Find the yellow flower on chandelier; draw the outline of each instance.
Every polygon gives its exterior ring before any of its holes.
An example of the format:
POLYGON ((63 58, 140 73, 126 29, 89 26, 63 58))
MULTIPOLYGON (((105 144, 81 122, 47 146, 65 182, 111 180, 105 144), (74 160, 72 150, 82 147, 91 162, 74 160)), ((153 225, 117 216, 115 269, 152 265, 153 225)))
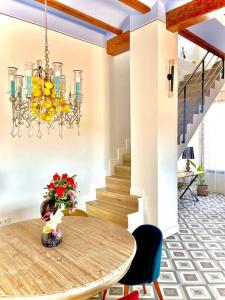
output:
POLYGON ((48 122, 52 122, 53 118, 58 112, 63 113, 67 113, 70 111, 70 107, 67 103, 65 99, 66 98, 61 97, 60 100, 56 99, 56 91, 52 82, 48 81, 44 83, 44 89, 43 87, 43 81, 40 77, 36 76, 32 76, 33 90, 33 99, 31 103, 31 110, 33 115, 43 121, 48 122), (44 96, 42 96, 43 90, 44 90, 44 96))

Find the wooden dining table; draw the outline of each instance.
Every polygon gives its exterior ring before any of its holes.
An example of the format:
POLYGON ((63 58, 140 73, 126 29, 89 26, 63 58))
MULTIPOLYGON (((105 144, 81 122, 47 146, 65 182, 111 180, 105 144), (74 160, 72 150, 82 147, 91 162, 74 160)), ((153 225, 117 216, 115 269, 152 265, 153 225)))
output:
POLYGON ((46 299, 58 299, 62 300, 67 299, 88 299, 117 282, 125 274, 131 263, 136 251, 136 245, 133 236, 125 229, 116 224, 91 217, 64 217, 60 226, 63 236, 63 241, 57 248, 46 248, 42 246, 41 241, 42 228, 45 222, 36 219, 12 224, 6 226, 0 227, 0 298, 9 299, 46 299))

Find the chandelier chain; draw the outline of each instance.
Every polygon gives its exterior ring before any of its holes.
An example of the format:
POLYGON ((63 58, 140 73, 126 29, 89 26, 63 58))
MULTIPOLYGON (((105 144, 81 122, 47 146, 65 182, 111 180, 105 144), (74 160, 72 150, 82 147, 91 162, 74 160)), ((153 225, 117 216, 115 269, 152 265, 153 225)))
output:
POLYGON ((48 39, 48 27, 47 10, 47 0, 45 0, 45 75, 47 80, 49 80, 49 56, 48 39))

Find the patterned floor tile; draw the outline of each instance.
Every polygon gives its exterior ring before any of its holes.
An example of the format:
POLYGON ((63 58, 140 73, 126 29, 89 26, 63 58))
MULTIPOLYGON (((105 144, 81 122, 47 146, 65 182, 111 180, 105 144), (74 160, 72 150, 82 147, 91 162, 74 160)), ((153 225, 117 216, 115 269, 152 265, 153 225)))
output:
POLYGON ((194 259, 208 259, 210 258, 207 252, 208 251, 189 251, 189 252, 194 259))
POLYGON ((221 272, 204 272, 204 275, 206 279, 208 282, 208 283, 212 284, 219 283, 225 283, 225 274, 224 274, 221 272))
POLYGON ((201 300, 206 299, 212 299, 210 295, 209 291, 208 291, 206 286, 186 286, 185 288, 187 292, 189 298, 192 299, 200 300, 201 298, 201 300))
POLYGON ((204 284, 204 280, 200 272, 194 271, 181 271, 183 272, 178 272, 178 276, 182 284, 204 284))
POLYGON ((175 299, 179 300, 183 300, 184 298, 183 292, 181 287, 177 285, 171 286, 173 285, 162 285, 164 284, 160 285, 163 297, 165 300, 168 299, 175 300, 175 299))
POLYGON ((225 300, 225 284, 221 285, 210 285, 209 287, 212 292, 212 293, 214 297, 214 298, 211 299, 221 300, 225 300))
POLYGON ((200 261, 195 261, 195 263, 200 271, 216 271, 218 270, 218 266, 217 265, 214 261, 210 260, 200 260, 202 261, 198 260, 200 261))
POLYGON ((175 276, 174 272, 167 272, 161 271, 160 276, 158 280, 159 283, 177 283, 177 280, 175 276))
POLYGON ((183 249, 183 247, 181 243, 179 242, 168 242, 166 241, 165 243, 168 249, 183 249))
POLYGON ((174 268, 171 260, 167 259, 162 259, 161 264, 161 271, 166 271, 173 270, 174 268))
POLYGON ((179 260, 175 260, 174 263, 177 269, 180 270, 194 270, 195 268, 192 262, 193 261, 188 260, 184 261, 179 260))
POLYGON ((174 259, 188 259, 191 257, 187 254, 189 253, 185 250, 168 250, 168 252, 171 258, 174 259))

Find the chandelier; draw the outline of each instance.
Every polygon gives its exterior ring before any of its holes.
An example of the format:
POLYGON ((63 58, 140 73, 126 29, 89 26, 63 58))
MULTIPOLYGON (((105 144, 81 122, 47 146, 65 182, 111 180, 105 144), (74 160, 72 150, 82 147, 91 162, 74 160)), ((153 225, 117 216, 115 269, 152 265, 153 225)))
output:
POLYGON ((59 62, 54 62, 50 68, 49 61, 48 34, 47 9, 47 0, 45 0, 45 63, 44 67, 41 60, 37 60, 36 63, 30 62, 25 62, 25 77, 17 74, 18 69, 14 67, 9 67, 8 69, 9 87, 10 99, 12 106, 12 128, 11 135, 14 137, 22 137, 22 127, 27 128, 29 137, 33 137, 33 132, 37 127, 37 137, 41 138, 43 134, 43 128, 47 127, 48 134, 57 124, 59 129, 59 136, 63 139, 63 128, 74 128, 74 126, 78 126, 78 136, 81 116, 82 92, 82 70, 74 70, 73 88, 69 90, 68 97, 66 97, 66 78, 62 71, 63 64, 59 62))

